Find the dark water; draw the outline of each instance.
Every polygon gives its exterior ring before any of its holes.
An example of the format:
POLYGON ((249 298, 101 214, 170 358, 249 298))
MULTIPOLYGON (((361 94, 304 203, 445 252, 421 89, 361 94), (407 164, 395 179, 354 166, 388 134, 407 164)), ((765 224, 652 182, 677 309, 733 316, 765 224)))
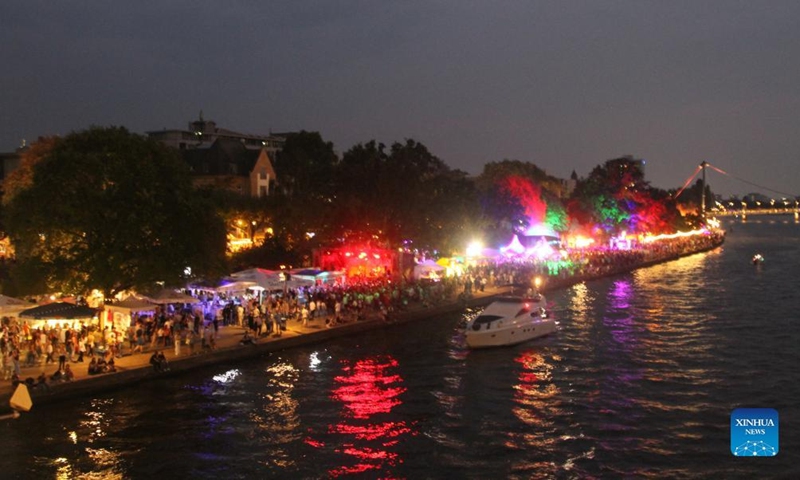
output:
POLYGON ((142 385, 103 396, 40 408, 18 420, 0 422, 0 478, 487 478, 800 478, 800 321, 797 278, 800 261, 800 227, 785 216, 775 220, 734 224, 723 249, 548 295, 560 324, 558 334, 514 347, 482 351, 466 351, 458 330, 461 315, 438 318, 372 333, 142 385), (730 453, 729 426, 731 410, 738 407, 772 407, 780 414, 780 453, 774 458, 735 458, 730 453), (748 260, 759 251, 767 261, 757 268, 748 260))

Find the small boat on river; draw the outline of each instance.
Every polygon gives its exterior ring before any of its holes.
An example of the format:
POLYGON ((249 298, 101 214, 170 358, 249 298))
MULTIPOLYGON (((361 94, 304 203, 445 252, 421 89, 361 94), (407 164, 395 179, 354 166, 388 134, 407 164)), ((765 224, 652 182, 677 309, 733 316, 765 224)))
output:
POLYGON ((752 264, 755 265, 759 265, 763 263, 764 262, 764 258, 761 254, 757 254, 753 256, 752 260, 752 264))
POLYGON ((472 349, 514 345, 552 333, 556 330, 555 320, 549 317, 546 307, 546 298, 539 293, 531 296, 521 297, 499 297, 492 303, 479 315, 469 322, 466 327, 466 345, 472 349))

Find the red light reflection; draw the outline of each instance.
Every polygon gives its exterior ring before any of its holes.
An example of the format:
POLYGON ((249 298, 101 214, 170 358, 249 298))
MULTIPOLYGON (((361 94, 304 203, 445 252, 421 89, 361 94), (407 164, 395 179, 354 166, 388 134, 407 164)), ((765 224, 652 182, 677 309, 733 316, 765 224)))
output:
POLYGON ((335 382, 339 385, 331 393, 331 398, 342 403, 343 407, 342 423, 328 426, 329 441, 324 442, 306 438, 306 444, 316 448, 324 448, 326 444, 335 446, 334 451, 345 455, 343 465, 329 471, 329 476, 336 477, 344 475, 363 473, 369 471, 382 472, 382 476, 388 478, 392 476, 388 469, 403 462, 399 454, 390 450, 397 446, 404 435, 414 434, 408 423, 401 421, 389 421, 381 416, 390 414, 395 407, 402 404, 401 396, 407 389, 401 386, 402 378, 390 371, 398 367, 398 362, 391 358, 384 357, 360 360, 353 365, 344 366, 342 375, 335 377, 335 382))

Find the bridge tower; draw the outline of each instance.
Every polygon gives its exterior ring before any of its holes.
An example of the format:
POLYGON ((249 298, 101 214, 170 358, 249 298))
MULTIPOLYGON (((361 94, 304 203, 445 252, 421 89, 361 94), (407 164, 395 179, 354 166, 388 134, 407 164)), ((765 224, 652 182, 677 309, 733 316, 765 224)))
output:
POLYGON ((706 224, 706 207, 705 203, 706 191, 706 167, 708 166, 708 162, 704 161, 699 165, 702 169, 702 178, 701 201, 701 220, 704 225, 706 224))

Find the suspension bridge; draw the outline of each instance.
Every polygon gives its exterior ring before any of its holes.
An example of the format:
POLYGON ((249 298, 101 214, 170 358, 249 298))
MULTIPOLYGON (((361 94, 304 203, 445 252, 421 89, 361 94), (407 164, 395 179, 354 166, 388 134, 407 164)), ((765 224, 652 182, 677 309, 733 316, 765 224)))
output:
POLYGON ((800 223, 800 197, 765 187, 727 173, 705 161, 703 161, 676 194, 675 199, 680 195, 697 175, 702 173, 703 194, 701 198, 701 215, 705 218, 709 215, 720 217, 739 217, 744 223, 749 215, 793 215, 795 223, 800 223), (710 208, 706 208, 705 192, 706 188, 706 168, 710 168, 719 173, 764 190, 783 195, 780 200, 771 199, 767 202, 755 201, 750 203, 743 201, 729 201, 727 205, 717 202, 710 208))

